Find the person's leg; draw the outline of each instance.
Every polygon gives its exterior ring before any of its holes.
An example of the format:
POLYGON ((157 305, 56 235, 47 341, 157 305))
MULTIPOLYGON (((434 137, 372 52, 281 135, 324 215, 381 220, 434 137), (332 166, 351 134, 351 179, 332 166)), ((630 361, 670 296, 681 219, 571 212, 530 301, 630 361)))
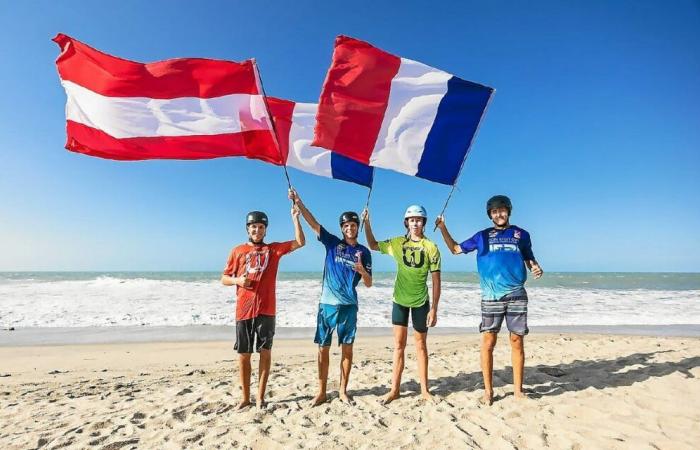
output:
POLYGON ((414 334, 415 343, 417 355, 418 369, 421 388, 421 394, 423 398, 428 401, 434 401, 432 394, 429 392, 428 373, 428 361, 427 338, 427 332, 423 333, 416 332, 414 334))
POLYGON ((258 408, 264 408, 266 405, 265 396, 266 388, 271 366, 271 350, 265 349, 264 348, 260 350, 259 373, 259 381, 257 402, 256 403, 258 408))
POLYGON ((524 337, 513 333, 510 334, 511 352, 513 373, 514 395, 516 399, 521 399, 526 397, 522 390, 524 369, 524 337))
POLYGON ((257 403, 258 408, 264 408, 266 404, 265 398, 266 388, 271 366, 271 352, 275 328, 275 316, 260 316, 255 319, 256 327, 255 325, 257 342, 256 345, 260 356, 259 367, 259 381, 257 403))
POLYGON ((340 380, 339 397, 341 401, 348 403, 352 403, 352 398, 348 395, 347 390, 352 366, 353 354, 353 347, 357 326, 357 307, 354 305, 344 305, 339 307, 339 311, 337 324, 338 340, 341 345, 340 380))
POLYGON ((253 319, 236 321, 236 341, 234 348, 239 354, 239 375, 242 394, 242 398, 236 409, 241 409, 250 405, 251 363, 251 357, 253 350, 253 346, 252 342, 253 336, 253 319))
POLYGON ((340 372, 341 376, 340 381, 339 397, 341 401, 348 403, 352 402, 352 398, 348 395, 347 390, 352 365, 353 355, 353 344, 342 344, 341 347, 342 353, 340 367, 340 372))
POLYGON ((417 357, 419 378, 421 387, 421 393, 424 400, 433 401, 433 398, 429 391, 428 372, 428 359, 427 338, 428 332, 427 321, 427 317, 430 307, 429 302, 427 301, 420 307, 411 309, 411 316, 414 329, 414 337, 417 357))
POLYGON ((251 369, 251 353, 239 353, 239 362, 240 384, 242 392, 242 398, 237 407, 237 409, 241 409, 250 405, 250 391, 251 369))
POLYGON ((335 322, 334 318, 337 313, 336 308, 329 305, 320 304, 317 316, 317 324, 314 342, 319 345, 318 349, 317 360, 319 389, 317 395, 312 399, 311 406, 317 406, 324 403, 327 399, 327 384, 329 365, 329 355, 333 329, 335 322))
POLYGON ((481 402, 491 406, 493 400, 493 351, 497 341, 497 335, 500 330, 506 311, 506 301, 498 300, 481 301, 481 305, 482 319, 478 330, 482 333, 480 354, 482 373, 484 384, 484 394, 481 402))
POLYGON ((513 373, 514 395, 516 399, 522 399, 526 398, 522 388, 524 375, 524 337, 529 331, 527 324, 527 314, 528 298, 525 289, 520 290, 508 295, 506 318, 506 323, 510 332, 511 354, 513 373))
POLYGON ((317 360, 318 371, 319 391, 312 401, 312 406, 317 406, 323 403, 327 400, 327 384, 329 365, 329 355, 330 345, 326 346, 319 346, 317 360))
POLYGON ((493 401, 493 387, 492 383, 493 375, 493 351, 497 341, 497 332, 482 332, 481 349, 481 366, 484 385, 484 393, 483 400, 486 405, 491 405, 493 401))
POLYGON ((398 398, 400 394, 400 387, 402 374, 405 363, 405 349, 407 338, 407 326, 395 325, 393 326, 394 344, 393 369, 392 378, 392 384, 390 392, 384 398, 383 403, 387 404, 398 398))

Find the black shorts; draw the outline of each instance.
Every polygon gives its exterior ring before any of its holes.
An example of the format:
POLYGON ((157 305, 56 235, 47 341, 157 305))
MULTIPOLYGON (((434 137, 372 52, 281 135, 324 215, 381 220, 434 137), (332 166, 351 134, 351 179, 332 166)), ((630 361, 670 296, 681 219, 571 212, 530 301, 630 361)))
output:
POLYGON ((236 323, 236 341, 234 348, 239 354, 252 353, 254 348, 258 353, 263 349, 271 350, 275 331, 275 316, 260 315, 254 318, 238 321, 236 323))
POLYGON ((413 327, 416 332, 425 333, 428 331, 427 322, 427 317, 430 309, 430 305, 428 300, 421 306, 412 308, 400 305, 393 301, 392 318, 392 324, 408 327, 409 315, 410 314, 413 327))

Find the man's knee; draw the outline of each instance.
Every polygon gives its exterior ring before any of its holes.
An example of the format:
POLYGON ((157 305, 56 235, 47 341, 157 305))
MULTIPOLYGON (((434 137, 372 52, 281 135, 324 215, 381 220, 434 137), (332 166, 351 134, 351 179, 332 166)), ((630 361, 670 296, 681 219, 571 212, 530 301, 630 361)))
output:
POLYGON ((353 354, 353 345, 351 344, 342 344, 341 346, 342 354, 343 358, 352 358, 353 354))
POLYGON ((406 339, 405 337, 402 339, 395 339, 395 350, 403 352, 405 350, 406 344, 406 339))
POLYGON ((510 339, 511 347, 514 349, 518 350, 523 348, 524 342, 524 337, 520 335, 512 333, 510 335, 510 339))
POLYGON ((492 332, 484 332, 482 335, 482 343, 481 347, 483 351, 484 350, 491 352, 494 350, 497 340, 497 334, 492 332))
POLYGON ((416 350, 424 352, 427 351, 427 333, 420 333, 416 332, 414 335, 416 350))

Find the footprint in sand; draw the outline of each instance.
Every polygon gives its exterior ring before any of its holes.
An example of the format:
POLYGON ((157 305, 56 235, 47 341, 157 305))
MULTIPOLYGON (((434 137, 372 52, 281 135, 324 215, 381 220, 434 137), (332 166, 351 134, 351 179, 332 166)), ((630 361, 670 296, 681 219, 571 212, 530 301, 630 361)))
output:
POLYGON ((183 409, 179 410, 177 410, 172 412, 172 417, 180 422, 184 422, 187 415, 187 412, 183 409))

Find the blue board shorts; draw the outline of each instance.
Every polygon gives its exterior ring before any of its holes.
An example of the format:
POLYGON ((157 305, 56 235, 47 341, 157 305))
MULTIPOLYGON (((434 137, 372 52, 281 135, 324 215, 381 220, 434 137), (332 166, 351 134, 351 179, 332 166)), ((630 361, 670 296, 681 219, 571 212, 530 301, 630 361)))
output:
POLYGON ((528 298, 525 289, 522 289, 508 294, 497 300, 482 300, 481 305, 482 320, 478 330, 481 332, 490 332, 497 333, 500 331, 504 318, 508 329, 511 333, 522 336, 528 334, 529 330, 527 324, 527 310, 528 298))
POLYGON ((337 328, 338 344, 353 344, 357 329, 357 317, 358 307, 355 305, 339 305, 319 304, 319 308, 317 318, 317 327, 314 342, 320 346, 325 347, 330 346, 332 341, 333 330, 337 328))

